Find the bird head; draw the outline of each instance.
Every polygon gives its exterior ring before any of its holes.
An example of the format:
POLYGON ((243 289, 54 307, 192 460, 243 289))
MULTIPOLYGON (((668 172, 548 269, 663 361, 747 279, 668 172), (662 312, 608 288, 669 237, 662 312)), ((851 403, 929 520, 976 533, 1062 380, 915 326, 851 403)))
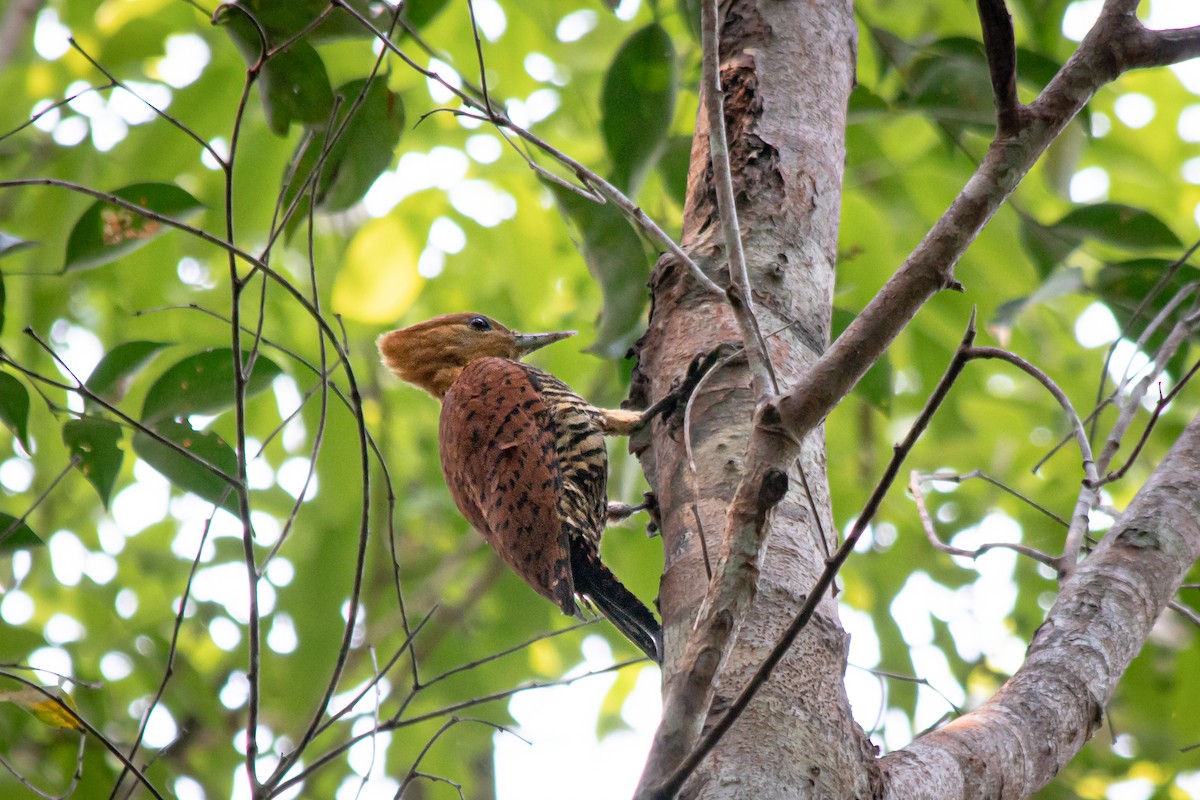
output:
POLYGON ((519 334, 485 315, 467 312, 440 316, 402 329, 394 330, 379 336, 376 342, 383 362, 397 377, 422 389, 440 399, 467 364, 476 359, 489 356, 517 360, 544 346, 574 335, 574 331, 533 334, 519 334))

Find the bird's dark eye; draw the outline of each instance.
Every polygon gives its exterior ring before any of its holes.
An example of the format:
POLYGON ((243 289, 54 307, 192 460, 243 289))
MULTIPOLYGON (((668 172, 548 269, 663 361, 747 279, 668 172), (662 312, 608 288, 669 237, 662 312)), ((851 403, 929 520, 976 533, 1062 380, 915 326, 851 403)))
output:
POLYGON ((488 318, 481 316, 473 316, 468 321, 469 326, 475 330, 481 332, 491 330, 493 326, 488 318))

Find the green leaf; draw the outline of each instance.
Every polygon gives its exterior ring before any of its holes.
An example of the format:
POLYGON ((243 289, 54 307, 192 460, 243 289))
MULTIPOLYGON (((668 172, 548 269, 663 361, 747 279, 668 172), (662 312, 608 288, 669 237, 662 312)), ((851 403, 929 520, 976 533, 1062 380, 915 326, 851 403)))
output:
POLYGON ((666 147, 657 165, 658 170, 669 195, 682 207, 686 201, 687 179, 690 166, 690 159, 692 140, 691 136, 674 136, 669 139, 666 147))
POLYGON ((98 493, 105 508, 107 509, 123 460, 123 452, 119 446, 122 433, 121 427, 112 421, 94 417, 87 417, 66 422, 62 428, 63 441, 75 458, 79 459, 76 466, 98 493))
MULTIPOLYGON (((885 353, 871 367, 852 391, 886 416, 891 412, 894 383, 893 369, 889 355, 885 353)), ((858 315, 850 310, 834 307, 831 323, 831 334, 835 340, 854 319, 858 315)))
POLYGON ((572 225, 573 237, 591 273, 600 285, 603 297, 603 306, 597 328, 595 342, 588 350, 608 358, 621 358, 640 333, 643 310, 647 300, 645 286, 651 261, 640 238, 620 211, 611 203, 600 205, 559 186, 550 184, 560 211, 572 225))
MULTIPOLYGON (((231 348, 213 348, 185 358, 172 366, 152 384, 146 395, 141 417, 143 423, 151 425, 162 420, 184 417, 193 414, 211 414, 225 410, 234 404, 234 368, 231 348)), ((259 354, 246 386, 246 398, 250 397, 267 388, 282 371, 278 365, 259 354)), ((247 363, 251 354, 243 353, 243 363, 247 363)))
POLYGON ((847 112, 847 125, 862 124, 880 119, 890 110, 887 101, 872 92, 866 87, 860 84, 855 86, 849 97, 847 112))
POLYGON ((193 457, 186 455, 140 430, 133 436, 133 448, 136 454, 181 490, 193 493, 207 501, 236 513, 237 501, 232 489, 232 481, 237 472, 237 459, 234 450, 216 434, 210 431, 197 431, 187 423, 164 420, 150 427, 159 436, 176 444, 193 457))
POLYGON ((1044 278, 1051 274, 1056 266, 1060 263, 1082 243, 1082 239, 1075 233, 1066 229, 1060 229, 1054 226, 1047 227, 1030 218, 1022 216, 1019 220, 1019 237, 1024 250, 1036 267, 1040 276, 1044 278))
MULTIPOLYGON (((325 211, 343 211, 360 200, 382 172, 389 167, 401 137, 405 120, 404 107, 400 96, 388 89, 386 76, 376 76, 368 87, 366 78, 352 81, 337 89, 342 101, 337 119, 328 130, 337 131, 357 97, 367 88, 363 99, 341 136, 330 146, 315 187, 316 206, 325 211)), ((290 206, 298 191, 308 180, 327 145, 326 127, 322 125, 311 134, 294 157, 295 167, 290 172, 292 179, 284 195, 285 205, 290 206)), ((307 196, 297 207, 289 221, 289 230, 306 218, 309 204, 307 196)))
MULTIPOLYGON (((252 12, 267 32, 273 45, 288 39, 303 30, 320 14, 328 8, 328 0, 289 0, 282 2, 275 0, 242 0, 236 4, 252 12)), ((365 38, 374 35, 351 14, 343 8, 336 8, 322 23, 307 34, 315 42, 346 38, 365 38)), ((350 0, 346 4, 377 26, 386 24, 392 9, 380 4, 372 3, 367 0, 350 0)))
POLYGON ((675 56, 669 34, 658 24, 651 24, 634 33, 620 48, 606 76, 602 97, 602 131, 612 164, 611 182, 630 196, 635 195, 648 169, 652 167, 666 145, 666 135, 673 116, 677 85, 675 56))
POLYGON ((949 126, 965 125, 989 129, 995 125, 995 110, 989 67, 980 42, 960 37, 955 37, 934 42, 912 62, 908 75, 909 91, 898 99, 949 126))
POLYGON ((13 376, 4 372, 0 372, 0 420, 18 439, 27 452, 30 450, 28 435, 28 420, 30 408, 30 400, 28 391, 22 382, 13 376))
MULTIPOLYGON (((141 248, 160 235, 168 231, 170 227, 106 200, 99 200, 89 206, 74 225, 67 242, 63 272, 89 269, 105 265, 141 248)), ((204 206, 189 193, 172 184, 158 183, 138 183, 111 192, 117 197, 173 219, 184 221, 200 211, 204 206)))
POLYGON ((999 340, 1002 346, 1007 345, 1018 316, 1025 310, 1064 296, 1078 293, 1085 288, 1083 271, 1076 267, 1057 270, 1051 273, 1034 292, 1028 295, 1012 299, 1000 304, 987 324, 987 331, 999 340))
POLYGON ((701 0, 676 0, 676 11, 687 23, 686 28, 696 42, 700 43, 702 39, 701 0))
POLYGON ((0 555, 10 553, 16 550, 43 545, 44 543, 27 524, 18 520, 18 518, 0 511, 0 555))
POLYGON ((408 0, 404 5, 402 17, 414 27, 420 29, 424 27, 430 22, 449 4, 449 0, 408 0))
POLYGON ((1182 246, 1181 240, 1156 216, 1148 211, 1125 205, 1113 203, 1100 203, 1075 209, 1062 218, 1054 227, 1058 231, 1132 250, 1176 249, 1182 246))
POLYGON ((85 383, 86 388, 108 402, 116 402, 123 398, 136 375, 150 363, 161 350, 171 345, 171 343, 138 340, 124 343, 115 347, 106 354, 97 365, 85 383))
POLYGON ((25 240, 0 232, 0 258, 20 252, 31 248, 37 246, 37 242, 25 240))
MULTIPOLYGON (((300 40, 291 42, 286 50, 278 52, 262 65, 257 81, 269 127, 278 136, 286 135, 292 121, 313 125, 326 121, 333 106, 333 93, 324 62, 312 45, 300 40)), ((250 20, 245 7, 227 4, 217 14, 216 23, 224 26, 248 64, 252 66, 258 63, 262 53, 262 40, 256 27, 250 20)), ((268 36, 268 45, 281 44, 288 36, 268 36)))

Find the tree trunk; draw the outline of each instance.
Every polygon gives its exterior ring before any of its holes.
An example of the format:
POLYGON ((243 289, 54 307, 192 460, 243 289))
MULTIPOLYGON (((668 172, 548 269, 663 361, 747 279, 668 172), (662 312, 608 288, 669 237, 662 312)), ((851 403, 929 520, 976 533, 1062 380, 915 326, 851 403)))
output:
MULTIPOLYGON (((850 3, 782 4, 765 0, 737 0, 721 3, 721 70, 732 177, 753 297, 781 387, 792 385, 828 344, 835 271, 847 99, 854 82, 856 32, 850 3)), ((684 797, 872 796, 872 747, 851 716, 843 685, 848 639, 839 622, 835 602, 828 598, 767 685, 686 786, 684 797)), ((695 396, 688 431, 657 426, 652 443, 641 442, 639 456, 660 503, 665 557, 660 603, 666 640, 665 685, 675 679, 681 651, 709 582, 701 526, 711 567, 717 565, 728 508, 739 481, 754 405, 745 359, 735 359, 709 376, 695 396), (685 439, 691 441, 697 473, 690 475, 685 439)), ((823 430, 814 431, 789 474, 789 492, 766 519, 770 530, 755 599, 727 662, 720 671, 712 709, 719 710, 744 685, 796 611, 836 542, 826 478, 823 430)), ((668 255, 660 260, 651 280, 653 307, 648 331, 639 344, 634 403, 663 395, 696 355, 712 351, 720 342, 741 343, 737 324, 724 298, 702 292, 684 269, 668 255)), ((705 107, 701 107, 693 144, 682 246, 718 284, 728 286, 728 263, 716 204, 705 107)))
MULTIPOLYGON (((855 62, 855 25, 847 2, 778 4, 763 0, 723 1, 720 61, 732 177, 753 298, 779 382, 776 398, 757 407, 745 358, 724 361, 694 392, 689 425, 655 425, 652 439, 634 443, 659 501, 666 558, 660 597, 666 640, 664 717, 638 793, 646 798, 667 796, 660 789, 695 744, 701 722, 711 727, 746 684, 816 582, 836 541, 826 483, 822 420, 933 293, 957 285, 952 271, 962 253, 1048 145, 1097 90, 1126 70, 1168 64, 1200 53, 1200 28, 1149 32, 1137 21, 1135 0, 1108 0, 1095 28, 1037 100, 1025 107, 1016 101, 1011 19, 1000 0, 979 0, 998 111, 997 136, 974 176, 940 220, 825 357, 832 303, 846 108, 855 62), (789 492, 778 505, 758 497, 765 548, 753 551, 734 523, 756 507, 745 500, 774 468, 788 467, 789 492), (797 451, 787 432, 808 433, 795 464, 785 457, 797 451), (727 652, 721 644, 729 631, 737 637, 727 652), (710 700, 703 681, 715 674, 710 700)), ((746 710, 684 785, 680 797, 1023 798, 1045 785, 1092 735, 1119 679, 1200 552, 1200 423, 1197 417, 1098 549, 1075 570, 1073 551, 1057 601, 1031 644, 1026 663, 991 701, 882 760, 852 718, 842 682, 848 643, 831 598, 821 597, 816 613, 746 710)), ((653 306, 649 329, 640 343, 632 399, 643 404, 666 393, 695 356, 743 339, 729 303, 699 287, 670 256, 661 259, 651 280, 653 306)), ((716 204, 703 100, 693 146, 682 246, 717 282, 728 286, 726 245, 716 204)))

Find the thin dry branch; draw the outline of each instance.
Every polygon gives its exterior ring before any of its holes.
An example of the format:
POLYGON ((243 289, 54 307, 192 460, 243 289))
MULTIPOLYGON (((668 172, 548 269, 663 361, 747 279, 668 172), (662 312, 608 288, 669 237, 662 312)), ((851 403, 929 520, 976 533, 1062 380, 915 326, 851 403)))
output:
POLYGON ((709 153, 713 171, 713 181, 728 263, 730 285, 725 293, 737 321, 747 356, 756 403, 772 392, 777 394, 780 390, 770 358, 770 354, 755 312, 754 304, 742 241, 732 177, 724 108, 724 93, 720 77, 719 0, 705 0, 701 7, 703 93, 703 103, 707 113, 709 153))
POLYGON ((909 490, 913 497, 927 539, 936 551, 950 555, 967 558, 974 560, 993 549, 1008 549, 1031 558, 1047 566, 1057 567, 1058 559, 1021 543, 997 542, 988 542, 973 550, 962 549, 941 541, 926 506, 921 484, 931 478, 914 470, 910 475, 909 490))

